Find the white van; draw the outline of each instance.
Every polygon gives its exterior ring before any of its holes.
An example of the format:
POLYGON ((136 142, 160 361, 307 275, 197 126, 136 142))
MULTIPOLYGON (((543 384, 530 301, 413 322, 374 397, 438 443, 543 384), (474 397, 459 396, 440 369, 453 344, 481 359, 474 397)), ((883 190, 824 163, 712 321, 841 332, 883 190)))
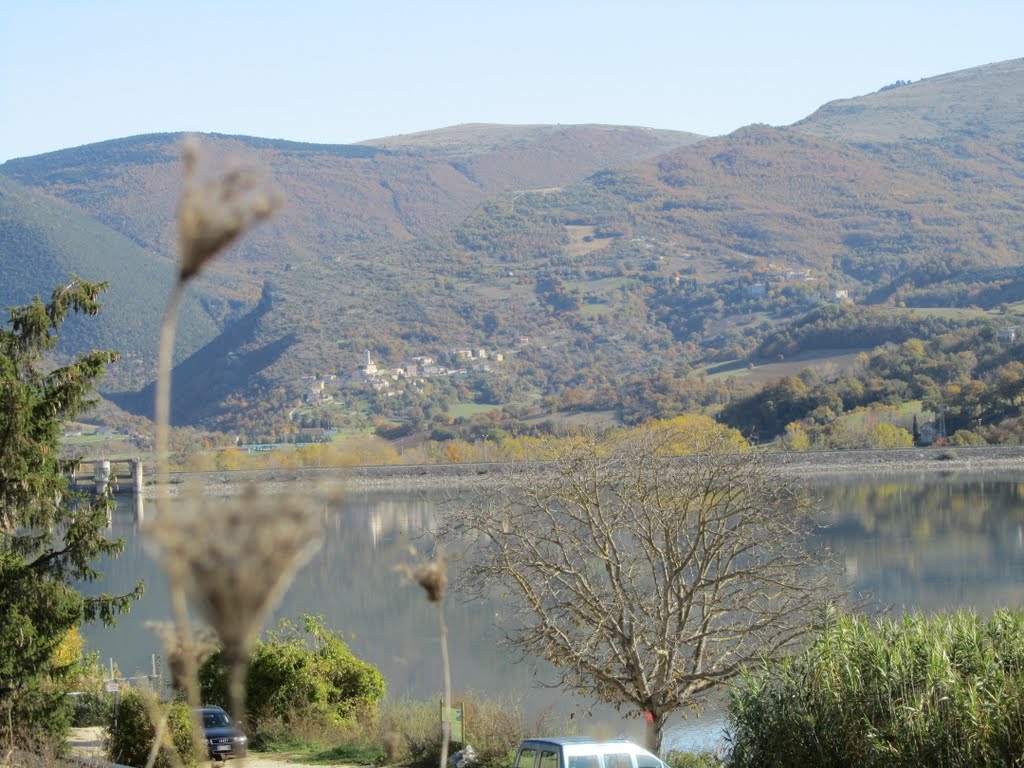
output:
POLYGON ((669 768, 666 764, 650 752, 627 740, 596 741, 577 737, 552 737, 548 738, 532 738, 523 741, 518 748, 513 768, 669 768))

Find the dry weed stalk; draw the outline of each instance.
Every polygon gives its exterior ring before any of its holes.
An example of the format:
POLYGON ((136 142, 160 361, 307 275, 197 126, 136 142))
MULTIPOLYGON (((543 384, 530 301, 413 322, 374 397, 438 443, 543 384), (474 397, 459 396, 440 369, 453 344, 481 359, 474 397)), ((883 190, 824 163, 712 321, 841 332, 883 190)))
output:
POLYGON ((421 562, 414 566, 406 564, 398 566, 398 571, 415 582, 424 589, 428 601, 436 605, 439 629, 439 641, 442 664, 444 692, 442 703, 442 738, 439 764, 440 768, 446 768, 451 730, 450 717, 451 683, 450 660, 447 637, 447 627, 444 611, 444 599, 447 583, 447 560, 443 551, 438 551, 435 559, 421 562))
POLYGON ((220 170, 207 161, 194 137, 189 137, 183 144, 184 171, 178 213, 178 225, 180 248, 179 281, 185 282, 197 274, 223 250, 259 222, 267 219, 281 206, 282 200, 260 169, 231 160, 220 170))
POLYGON ((153 692, 141 688, 142 700, 150 720, 154 726, 154 736, 145 768, 153 768, 162 748, 166 748, 166 754, 171 764, 170 768, 183 768, 183 764, 168 728, 168 720, 169 708, 161 703, 157 695, 153 692))
POLYGON ((216 635, 207 627, 200 627, 193 631, 190 637, 183 637, 172 622, 148 622, 144 625, 153 631, 160 639, 164 648, 168 669, 170 673, 170 684, 173 690, 187 690, 188 671, 196 669, 218 648, 216 635))
MULTIPOLYGON (((183 591, 218 637, 228 671, 232 716, 244 720, 244 680, 253 640, 299 568, 307 562, 319 546, 321 527, 315 512, 309 509, 309 499, 294 495, 274 495, 261 492, 257 485, 249 485, 239 496, 225 499, 196 496, 182 509, 158 516, 148 529, 148 541, 167 574, 173 590, 183 591)), ((185 656, 187 676, 195 678, 194 656, 185 656)))
POLYGON ((160 331, 156 407, 156 440, 158 480, 166 484, 167 472, 167 439, 170 417, 170 382, 177 314, 187 283, 224 250, 255 225, 269 218, 283 203, 282 197, 258 168, 231 161, 220 168, 206 158, 195 137, 189 137, 183 144, 183 177, 178 211, 179 261, 178 275, 167 304, 160 331))
MULTIPOLYGON (((218 555, 210 550, 225 542, 216 541, 213 530, 198 526, 194 514, 176 522, 169 516, 167 491, 171 374, 178 311, 187 283, 224 250, 255 225, 271 216, 282 205, 282 198, 259 169, 233 161, 220 166, 209 161, 194 138, 187 139, 183 147, 183 177, 178 209, 179 271, 166 307, 160 329, 155 408, 156 428, 155 443, 158 490, 157 499, 158 525, 146 527, 164 556, 164 566, 168 573, 177 645, 187 649, 193 641, 186 601, 186 583, 193 579, 197 586, 205 582, 200 572, 188 573, 184 561, 178 562, 180 544, 190 538, 171 531, 180 522, 192 538, 188 550, 218 555)), ((190 707, 194 709, 200 705, 195 653, 184 653, 180 658, 190 707)), ((271 579, 257 569, 256 581, 282 589, 299 559, 297 550, 275 562, 282 567, 271 579)), ((228 635, 237 646, 247 647, 252 625, 228 632, 225 623, 235 617, 226 615, 211 622, 223 643, 228 635)), ((228 524, 222 521, 218 533, 235 534, 245 515, 238 508, 228 524)), ((267 566, 259 554, 249 561, 237 556, 235 569, 267 566)), ((205 753, 198 722, 193 722, 193 743, 197 757, 205 753)), ((254 607, 250 600, 248 614, 258 614, 257 631, 270 602, 254 607)), ((202 604, 213 605, 214 593, 206 593, 202 604)), ((244 710, 232 708, 236 717, 244 717, 244 710)), ((237 691, 232 690, 232 703, 236 702, 237 691)), ((211 615, 222 609, 216 608, 206 612, 211 615)), ((234 647, 231 652, 240 659, 238 652, 234 647)), ((236 570, 234 580, 241 578, 236 570)))

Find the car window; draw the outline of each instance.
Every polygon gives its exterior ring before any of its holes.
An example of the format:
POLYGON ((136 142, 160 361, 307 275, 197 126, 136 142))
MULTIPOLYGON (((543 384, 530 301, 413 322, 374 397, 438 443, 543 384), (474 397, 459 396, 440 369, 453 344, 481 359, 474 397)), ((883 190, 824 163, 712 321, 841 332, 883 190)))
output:
POLYGON ((637 754, 636 756, 637 768, 663 768, 663 763, 657 758, 651 755, 643 754, 637 754))
POLYGON ((536 758, 537 750, 533 748, 523 748, 520 752, 516 765, 516 768, 534 768, 536 758))
POLYGON ((598 757, 595 755, 578 755, 568 757, 568 768, 600 768, 598 757))
POLYGON ((540 759, 538 768, 558 768, 559 764, 557 752, 550 750, 542 750, 540 754, 540 759))
POLYGON ((604 768, 633 768, 631 757, 628 753, 610 753, 604 755, 604 768))
POLYGON ((207 712, 203 712, 203 723, 204 727, 209 728, 224 727, 230 725, 230 720, 225 712, 209 711, 207 712))

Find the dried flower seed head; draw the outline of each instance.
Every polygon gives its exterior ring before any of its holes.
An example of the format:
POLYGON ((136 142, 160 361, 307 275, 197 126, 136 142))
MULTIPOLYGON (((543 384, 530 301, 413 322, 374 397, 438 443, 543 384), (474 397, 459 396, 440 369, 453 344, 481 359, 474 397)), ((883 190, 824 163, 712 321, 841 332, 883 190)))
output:
POLYGON ((190 670, 197 669, 217 648, 216 636, 210 628, 204 626, 192 632, 190 637, 184 637, 172 622, 148 622, 144 625, 153 631, 160 639, 164 647, 165 655, 170 676, 170 685, 176 690, 184 690, 186 683, 186 677, 190 670))
POLYGON ((391 762, 395 761, 400 754, 403 747, 403 737, 397 731, 388 731, 382 737, 382 742, 388 761, 391 762))
POLYGON ((413 566, 405 564, 398 566, 398 570, 421 586, 425 590, 428 601, 437 602, 442 601, 447 582, 447 565, 445 556, 442 552, 435 560, 422 562, 413 566))
POLYGON ((258 168, 232 163, 219 170, 209 167, 196 139, 190 136, 183 145, 183 175, 178 215, 180 257, 179 278, 183 282, 194 276, 221 251, 258 223, 268 218, 282 205, 283 199, 258 168))
POLYGON ((239 496, 231 498, 200 498, 157 518, 146 527, 147 539, 170 580, 183 579, 189 599, 217 634, 227 664, 246 663, 253 639, 301 566, 305 564, 320 545, 321 527, 307 500, 301 497, 263 494, 256 485, 250 485, 239 496))

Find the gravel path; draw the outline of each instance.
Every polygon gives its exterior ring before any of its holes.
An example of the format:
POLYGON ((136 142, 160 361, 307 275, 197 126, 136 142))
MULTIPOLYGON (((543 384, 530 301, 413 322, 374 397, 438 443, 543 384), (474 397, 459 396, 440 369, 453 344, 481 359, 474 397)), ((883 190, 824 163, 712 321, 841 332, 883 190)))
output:
POLYGON ((103 742, 105 734, 105 728, 99 727, 73 728, 70 731, 68 739, 71 754, 77 757, 94 758, 101 759, 105 757, 105 751, 103 747, 103 742))

